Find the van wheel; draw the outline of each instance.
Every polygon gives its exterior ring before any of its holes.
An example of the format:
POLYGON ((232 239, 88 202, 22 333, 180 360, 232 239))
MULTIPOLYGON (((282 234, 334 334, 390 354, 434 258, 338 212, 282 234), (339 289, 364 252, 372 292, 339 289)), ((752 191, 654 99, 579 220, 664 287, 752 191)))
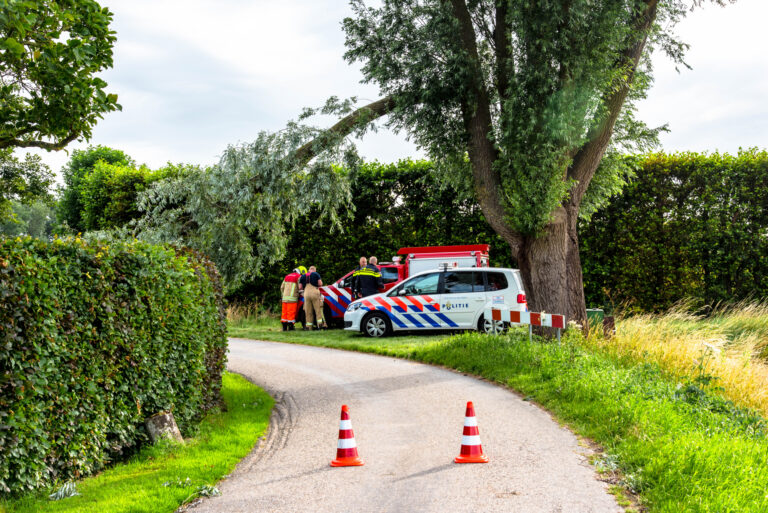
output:
POLYGON ((477 331, 488 334, 494 334, 496 333, 501 334, 506 332, 509 326, 503 321, 485 320, 484 315, 481 315, 478 321, 477 331))
POLYGON ((391 326, 388 318, 384 314, 377 312, 372 312, 363 319, 362 326, 362 331, 367 337, 378 338, 388 335, 391 331, 391 326))

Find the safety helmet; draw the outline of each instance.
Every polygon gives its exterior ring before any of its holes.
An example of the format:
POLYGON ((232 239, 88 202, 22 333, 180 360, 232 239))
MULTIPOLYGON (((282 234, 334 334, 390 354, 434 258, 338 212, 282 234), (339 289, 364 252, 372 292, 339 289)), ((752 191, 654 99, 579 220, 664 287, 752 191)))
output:
POLYGON ((307 273, 307 268, 303 266, 300 266, 294 271, 298 272, 303 275, 307 273))

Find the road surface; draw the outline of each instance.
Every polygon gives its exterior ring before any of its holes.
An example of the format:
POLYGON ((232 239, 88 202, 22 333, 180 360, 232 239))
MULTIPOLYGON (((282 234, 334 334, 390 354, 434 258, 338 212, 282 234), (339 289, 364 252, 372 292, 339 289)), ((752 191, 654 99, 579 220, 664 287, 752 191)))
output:
POLYGON ((229 370, 240 373, 272 394, 277 399, 268 437, 219 487, 223 495, 205 501, 190 510, 195 513, 212 512, 523 512, 602 513, 622 511, 587 461, 589 453, 571 432, 560 427, 547 413, 505 389, 461 374, 404 360, 329 349, 230 338, 229 370), (466 402, 474 401, 483 448, 491 461, 486 464, 455 464, 452 459, 459 454, 466 402), (330 468, 329 461, 335 457, 341 404, 348 404, 359 453, 366 465, 360 467, 330 468))

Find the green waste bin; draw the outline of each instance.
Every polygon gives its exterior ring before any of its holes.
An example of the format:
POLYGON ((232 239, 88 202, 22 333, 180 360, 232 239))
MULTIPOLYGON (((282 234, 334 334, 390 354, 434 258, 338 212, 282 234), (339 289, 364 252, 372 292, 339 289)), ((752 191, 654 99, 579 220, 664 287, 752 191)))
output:
POLYGON ((601 327, 603 323, 605 316, 603 309, 586 309, 588 326, 591 329, 595 329, 601 327))

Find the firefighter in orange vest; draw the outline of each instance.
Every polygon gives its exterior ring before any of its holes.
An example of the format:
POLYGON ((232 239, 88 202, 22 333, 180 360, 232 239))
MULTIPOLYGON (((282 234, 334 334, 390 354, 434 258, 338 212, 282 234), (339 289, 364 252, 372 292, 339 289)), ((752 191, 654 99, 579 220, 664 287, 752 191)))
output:
POLYGON ((282 311, 281 315, 282 329, 284 331, 294 330, 299 297, 299 280, 301 276, 307 272, 305 266, 300 266, 285 277, 281 285, 281 289, 282 311))

